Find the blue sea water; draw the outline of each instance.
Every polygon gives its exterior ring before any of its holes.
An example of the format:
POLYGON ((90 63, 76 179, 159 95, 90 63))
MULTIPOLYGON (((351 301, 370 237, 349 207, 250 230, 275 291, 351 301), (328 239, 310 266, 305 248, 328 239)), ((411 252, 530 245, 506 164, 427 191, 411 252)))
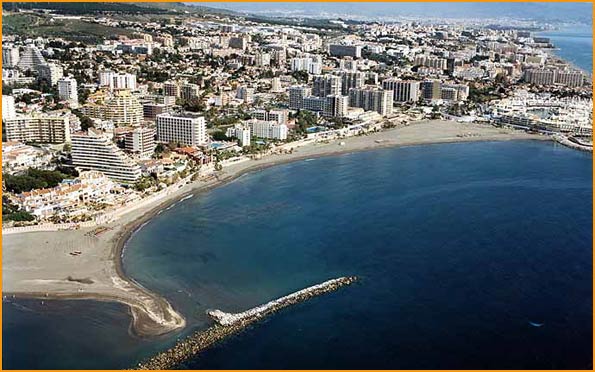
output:
POLYGON ((593 70, 592 58, 593 54, 593 38, 591 26, 572 25, 574 26, 563 27, 558 30, 554 31, 539 33, 540 36, 549 37, 551 41, 557 49, 555 52, 558 56, 572 63, 591 74, 593 70))
POLYGON ((3 304, 3 368, 124 368, 160 349, 172 344, 176 338, 210 324, 204 313, 209 307, 236 312, 323 280, 344 275, 360 275, 361 283, 284 310, 200 355, 182 367, 201 369, 350 368, 397 369, 442 368, 460 369, 497 368, 591 369, 592 362, 592 156, 550 143, 524 141, 432 145, 378 150, 287 164, 242 176, 232 183, 184 201, 150 221, 128 243, 123 260, 126 272, 144 285, 164 295, 188 318, 189 326, 182 334, 147 341, 127 334, 128 319, 122 305, 52 301, 42 306, 33 300, 3 304))

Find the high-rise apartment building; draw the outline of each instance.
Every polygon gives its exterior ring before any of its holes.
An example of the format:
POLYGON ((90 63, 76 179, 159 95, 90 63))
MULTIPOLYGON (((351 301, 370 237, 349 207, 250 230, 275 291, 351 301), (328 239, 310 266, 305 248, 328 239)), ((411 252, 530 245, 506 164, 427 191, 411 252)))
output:
POLYGON ((289 109, 299 109, 303 108, 303 102, 304 98, 311 96, 311 88, 304 86, 293 86, 288 88, 289 96, 289 109))
POLYGON ((94 102, 86 104, 81 107, 81 111, 89 117, 112 121, 117 126, 137 126, 141 125, 143 117, 143 107, 135 96, 128 90, 116 90, 110 93, 108 92, 100 92, 93 97, 94 102))
POLYGON ((275 110, 267 110, 261 109, 252 111, 251 115, 254 119, 268 121, 275 121, 280 124, 287 124, 288 116, 288 111, 283 109, 275 110))
POLYGON ((110 138, 101 132, 91 127, 87 132, 80 132, 72 135, 72 148, 71 152, 73 165, 78 168, 85 170, 89 170, 100 171, 108 177, 118 182, 131 183, 139 179, 141 175, 141 169, 139 165, 130 158, 112 142, 110 138))
POLYGON ((163 93, 165 96, 180 97, 180 87, 177 82, 173 82, 171 81, 169 82, 164 82, 163 85, 163 93))
POLYGON ((392 113, 393 109, 393 91, 370 87, 365 88, 351 89, 349 93, 349 105, 352 107, 357 107, 362 108, 367 111, 375 111, 384 116, 392 113))
POLYGON ((312 95, 319 97, 325 97, 328 95, 337 95, 341 94, 341 77, 334 75, 318 75, 313 78, 313 84, 312 95))
POLYGON ((47 81, 49 85, 57 84, 58 80, 63 77, 63 69, 62 67, 52 63, 47 63, 49 64, 40 65, 38 69, 39 79, 47 81))
POLYGON ((197 146, 205 144, 208 139, 206 131, 206 125, 204 117, 176 114, 167 113, 157 115, 157 141, 163 143, 169 143, 171 142, 178 143, 190 146, 197 146))
POLYGON ((125 138, 125 149, 132 153, 138 154, 142 157, 151 157, 154 152, 156 145, 155 138, 156 132, 155 128, 139 127, 131 131, 126 133, 125 138))
POLYGON ((19 49, 20 48, 10 45, 3 46, 2 49, 2 63, 3 67, 13 67, 17 66, 18 63, 20 58, 19 49))
POLYGON ((288 131, 288 127, 283 124, 279 124, 273 121, 264 121, 253 119, 247 122, 250 128, 251 132, 254 137, 261 138, 283 140, 287 140, 288 131))
POLYGON ((59 143, 70 142, 70 118, 68 115, 40 114, 38 115, 24 116, 15 116, 8 118, 4 118, 4 128, 6 132, 7 141, 46 143, 59 143))
POLYGON ((46 62, 40 51, 34 46, 27 46, 24 51, 22 55, 21 55, 17 64, 17 67, 24 71, 29 70, 36 71, 42 65, 46 64, 46 62))
POLYGON ((254 100, 254 92, 255 92, 254 88, 252 88, 245 86, 239 86, 236 92, 236 98, 242 100, 246 103, 252 103, 254 100))
POLYGON ((137 90, 137 82, 136 75, 128 73, 119 73, 109 70, 105 71, 99 71, 99 87, 106 87, 111 90, 118 89, 128 89, 132 91, 137 90))
POLYGON ((79 103, 78 101, 77 82, 74 78, 70 77, 62 77, 57 81, 58 87, 58 91, 60 100, 67 101, 71 108, 77 108, 79 103))
POLYGON ((16 117, 15 101, 13 96, 7 95, 2 95, 2 120, 8 119, 16 117))
POLYGON ((427 80, 429 81, 424 81, 420 84, 420 88, 422 96, 425 100, 440 100, 442 96, 441 93, 441 82, 437 80, 427 80))
POLYGON ((537 85, 553 85, 556 80, 556 71, 552 70, 544 69, 529 69, 525 71, 524 80, 529 83, 537 85))
POLYGON ((349 97, 341 95, 329 95, 325 97, 325 101, 323 111, 323 115, 327 117, 338 117, 338 118, 346 116, 349 103, 349 97))
POLYGON ((341 78, 341 88, 342 86, 341 93, 343 95, 348 95, 351 88, 361 88, 364 86, 366 77, 364 72, 356 72, 342 71, 338 74, 341 78))
POLYGON ((246 146, 250 146, 251 142, 251 131, 249 126, 244 124, 236 124, 235 126, 227 129, 226 134, 229 137, 238 138, 240 146, 244 147, 246 146))
POLYGON ((330 44, 328 48, 329 54, 332 56, 340 57, 344 57, 349 56, 355 58, 361 58, 361 53, 362 47, 359 45, 348 45, 334 44, 330 44))
POLYGON ((390 78, 383 81, 382 84, 383 89, 393 91, 393 102, 415 102, 419 99, 420 95, 420 82, 416 81, 403 80, 393 79, 395 78, 390 78))

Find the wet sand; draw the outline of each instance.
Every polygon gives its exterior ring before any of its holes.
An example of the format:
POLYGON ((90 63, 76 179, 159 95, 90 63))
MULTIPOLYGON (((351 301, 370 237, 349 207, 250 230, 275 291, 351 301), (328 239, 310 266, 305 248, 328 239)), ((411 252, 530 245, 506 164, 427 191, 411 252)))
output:
POLYGON ((140 336, 153 336, 181 330, 186 324, 183 316, 174 310, 164 297, 150 291, 126 276, 121 264, 121 258, 126 242, 137 229, 163 209, 189 195, 206 191, 230 181, 246 173, 279 164, 311 158, 389 147, 455 142, 518 140, 549 140, 548 137, 493 127, 488 125, 466 124, 447 121, 422 121, 403 127, 366 135, 331 141, 327 143, 312 143, 296 149, 290 154, 280 154, 267 156, 259 160, 250 160, 227 166, 209 181, 199 181, 183 186, 155 204, 136 209, 105 225, 109 230, 97 236, 89 234, 94 228, 62 231, 27 232, 4 236, 2 249, 3 285, 3 296, 75 299, 88 299, 120 302, 129 306, 132 317, 131 330, 140 336), (74 251, 82 251, 79 256, 70 255, 74 251))

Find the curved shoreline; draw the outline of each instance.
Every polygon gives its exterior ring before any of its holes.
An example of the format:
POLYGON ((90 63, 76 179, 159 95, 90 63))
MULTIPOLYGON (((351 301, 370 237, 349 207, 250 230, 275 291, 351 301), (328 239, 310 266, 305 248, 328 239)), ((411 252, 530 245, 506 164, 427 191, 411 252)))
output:
MULTIPOLYGON (((336 149, 339 141, 335 140, 327 144, 310 144, 300 148, 293 154, 271 155, 259 160, 253 160, 228 166, 218 173, 214 182, 194 182, 176 190, 156 204, 129 213, 124 222, 118 220, 109 224, 114 230, 111 237, 98 245, 100 249, 109 249, 100 259, 92 262, 95 266, 105 265, 105 258, 109 259, 107 266, 99 268, 113 275, 104 280, 99 291, 78 292, 64 287, 64 279, 41 279, 31 274, 35 279, 22 280, 21 284, 37 280, 43 282, 41 286, 53 281, 60 282, 58 288, 34 291, 27 285, 25 291, 4 291, 3 296, 26 297, 52 299, 79 299, 120 302, 128 306, 132 316, 131 328, 135 334, 143 336, 154 336, 166 334, 184 328, 186 324, 183 315, 177 313, 163 295, 147 289, 126 274, 123 267, 122 256, 127 243, 132 235, 145 223, 149 221, 162 210, 176 203, 190 195, 198 195, 233 181, 245 174, 275 166, 310 159, 387 148, 433 144, 488 141, 525 140, 551 140, 547 137, 499 129, 490 126, 449 122, 441 122, 437 125, 432 122, 422 122, 406 127, 388 130, 360 137, 352 137, 340 141, 350 144, 336 149), (449 133, 445 136, 434 132, 435 138, 426 135, 426 125, 438 126, 441 131, 446 126, 460 134, 449 133), (422 128, 422 138, 413 140, 401 137, 411 128, 418 130, 422 128), (456 137, 469 130, 484 131, 480 136, 456 137), (392 134, 394 138, 386 139, 392 134), (112 267, 114 272, 109 272, 112 267)), ((26 249, 36 244, 29 241, 28 237, 45 236, 60 245, 61 241, 55 235, 82 235, 86 230, 81 231, 39 232, 15 234, 8 239, 21 239, 25 242, 17 245, 16 249, 26 249)), ((64 274, 59 266, 57 269, 63 278, 64 274)), ((77 283, 78 288, 83 288, 82 284, 77 283)), ((12 264, 9 260, 8 273, 12 264)), ((34 257, 39 261, 44 257, 34 257)))
MULTIPOLYGON (((559 62, 564 63, 568 65, 572 68, 580 71, 584 73, 588 78, 592 79, 593 71, 581 66, 575 61, 570 61, 567 56, 562 56, 556 52, 564 49, 556 44, 552 44, 555 46, 552 48, 543 48, 542 50, 551 57, 559 62)), ((572 37, 571 32, 563 36, 564 32, 562 28, 547 31, 543 31, 535 33, 539 36, 546 37, 551 39, 556 37, 561 38, 568 37, 572 37), (551 35, 551 33, 555 33, 557 31, 560 35, 551 35)), ((592 34, 590 38, 592 40, 592 34)))

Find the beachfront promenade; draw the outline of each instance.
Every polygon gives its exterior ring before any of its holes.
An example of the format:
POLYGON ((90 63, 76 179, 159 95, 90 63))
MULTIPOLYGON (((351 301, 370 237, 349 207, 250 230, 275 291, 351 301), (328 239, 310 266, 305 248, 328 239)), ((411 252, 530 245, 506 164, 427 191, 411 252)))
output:
POLYGON ((203 331, 198 331, 185 339, 180 341, 173 347, 137 365, 136 369, 147 370, 157 370, 172 369, 197 354, 227 337, 241 331, 250 325, 286 307, 306 301, 314 297, 335 291, 344 286, 351 285, 359 279, 354 276, 333 279, 301 290, 240 313, 227 313, 220 310, 210 310, 206 313, 216 321, 215 325, 203 331))

